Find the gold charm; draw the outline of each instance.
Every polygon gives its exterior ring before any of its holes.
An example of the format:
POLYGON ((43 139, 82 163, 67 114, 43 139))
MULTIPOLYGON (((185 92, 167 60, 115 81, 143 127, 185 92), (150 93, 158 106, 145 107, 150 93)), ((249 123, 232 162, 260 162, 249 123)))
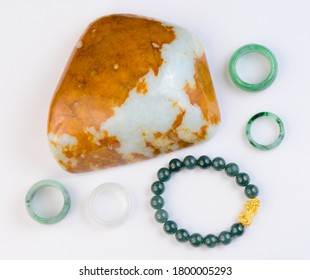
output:
POLYGON ((260 203, 259 199, 255 198, 250 200, 245 203, 245 208, 243 212, 239 215, 239 222, 244 226, 249 226, 252 222, 253 217, 255 216, 258 210, 259 205, 260 207, 260 203))

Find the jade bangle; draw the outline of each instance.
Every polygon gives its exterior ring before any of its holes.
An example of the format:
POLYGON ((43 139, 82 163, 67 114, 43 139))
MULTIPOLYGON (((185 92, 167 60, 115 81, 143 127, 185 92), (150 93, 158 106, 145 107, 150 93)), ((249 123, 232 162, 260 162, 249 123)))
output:
POLYGON ((251 119, 247 122, 246 129, 246 136, 250 144, 254 147, 261 150, 270 150, 276 148, 282 141, 284 137, 285 133, 283 122, 281 120, 278 116, 272 113, 268 112, 260 112, 250 118, 251 119), (273 119, 278 124, 279 128, 279 134, 276 140, 272 143, 268 145, 259 144, 259 143, 254 140, 251 134, 251 128, 254 121, 261 117, 269 117, 273 119))
POLYGON ((278 66, 277 61, 273 53, 267 48, 263 46, 256 44, 250 44, 242 47, 237 50, 233 55, 229 63, 229 74, 232 81, 235 85, 241 89, 246 91, 255 92, 263 90, 270 86, 276 78, 278 70, 278 66), (270 67, 270 71, 266 79, 258 83, 252 84, 246 82, 240 78, 237 72, 236 67, 238 61, 240 57, 246 54, 252 52, 259 53, 266 57, 269 63, 270 67))
POLYGON ((26 201, 26 208, 30 216, 36 221, 43 224, 53 224, 58 222, 62 220, 67 214, 70 208, 71 204, 71 200, 70 195, 63 185, 60 183, 56 181, 52 180, 43 180, 38 182, 31 187, 27 193, 25 203, 26 201), (49 217, 48 218, 42 217, 38 215, 34 212, 32 202, 34 197, 38 191, 46 187, 52 187, 57 189, 61 191, 62 194, 64 199, 64 203, 63 207, 59 213, 55 216, 49 217))

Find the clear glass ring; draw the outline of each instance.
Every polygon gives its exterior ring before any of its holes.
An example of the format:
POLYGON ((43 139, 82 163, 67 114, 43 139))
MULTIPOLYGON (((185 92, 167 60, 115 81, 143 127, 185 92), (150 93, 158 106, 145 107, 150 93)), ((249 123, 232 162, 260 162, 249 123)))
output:
POLYGON ((89 202, 89 207, 90 213, 94 220, 101 224, 108 226, 114 226, 124 222, 129 215, 132 207, 131 198, 127 190, 122 186, 118 184, 114 183, 105 183, 100 185, 95 189, 91 195, 89 202), (113 200, 117 205, 113 206, 121 209, 117 209, 116 213, 106 213, 108 210, 111 211, 111 209, 105 209, 105 212, 99 211, 97 210, 97 206, 105 202, 103 198, 100 202, 100 196, 106 196, 106 198, 111 199, 110 195, 114 195, 117 196, 115 201, 113 200))

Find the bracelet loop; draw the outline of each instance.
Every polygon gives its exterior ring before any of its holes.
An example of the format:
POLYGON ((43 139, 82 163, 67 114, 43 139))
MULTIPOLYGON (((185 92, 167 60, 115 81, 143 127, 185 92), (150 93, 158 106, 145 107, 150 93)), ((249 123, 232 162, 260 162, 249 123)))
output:
POLYGON ((265 89, 271 85, 275 79, 277 75, 278 70, 278 66, 276 58, 272 52, 267 48, 261 45, 255 44, 248 44, 238 49, 233 55, 230 60, 229 65, 229 74, 232 81, 236 86, 243 90, 248 91, 254 92, 261 91, 265 89), (252 84, 246 82, 240 78, 238 74, 236 69, 237 63, 240 57, 251 52, 255 52, 261 54, 266 57, 270 65, 270 69, 269 73, 266 78, 262 81, 258 83, 252 84))
POLYGON ((218 244, 222 244, 226 245, 230 243, 233 237, 241 236, 244 232, 244 228, 251 224, 254 216, 256 215, 260 202, 257 198, 259 191, 255 185, 251 184, 249 175, 243 172, 239 172, 239 168, 237 164, 233 163, 226 164, 225 160, 221 157, 217 157, 212 160, 206 155, 201 156, 198 160, 194 156, 189 155, 182 161, 176 158, 171 160, 168 168, 162 168, 156 173, 159 180, 154 182, 151 187, 151 190, 155 196, 153 196, 150 202, 151 206, 156 210, 155 215, 155 219, 158 223, 162 223, 165 232, 170 235, 175 235, 176 240, 182 243, 189 241, 192 246, 197 247, 204 245, 211 248, 216 246, 218 244), (247 197, 251 199, 245 203, 244 211, 239 216, 238 222, 233 224, 229 230, 222 231, 219 235, 209 234, 204 236, 198 233, 191 234, 185 229, 179 229, 175 221, 169 219, 169 215, 167 211, 163 209, 165 202, 162 196, 165 190, 164 182, 168 182, 174 173, 179 172, 182 168, 193 169, 198 166, 202 169, 207 169, 212 166, 215 170, 220 171, 224 170, 227 175, 234 178, 236 182, 240 187, 244 187, 244 192, 247 197))

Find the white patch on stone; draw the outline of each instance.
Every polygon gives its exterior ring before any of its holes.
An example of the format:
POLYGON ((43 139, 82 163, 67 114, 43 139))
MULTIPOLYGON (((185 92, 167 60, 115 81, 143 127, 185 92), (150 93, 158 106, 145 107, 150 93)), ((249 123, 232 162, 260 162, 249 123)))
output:
POLYGON ((77 42, 75 47, 78 49, 82 48, 83 46, 83 42, 81 40, 77 42))
POLYGON ((77 160, 72 158, 68 158, 63 154, 63 150, 71 150, 78 142, 76 137, 71 136, 68 134, 64 134, 60 136, 59 137, 52 133, 49 133, 48 136, 49 141, 52 152, 55 157, 58 161, 68 165, 68 162, 72 167, 76 166, 77 162, 77 160))
POLYGON ((160 48, 160 45, 154 42, 150 43, 152 44, 153 48, 160 48))
POLYGON ((169 44, 164 44, 161 50, 161 54, 164 61, 157 76, 151 71, 143 77, 148 87, 148 92, 145 94, 137 94, 136 88, 129 93, 129 96, 121 107, 114 108, 115 113, 113 117, 101 124, 100 131, 92 131, 93 135, 101 135, 105 129, 110 136, 115 136, 121 145, 118 151, 128 160, 134 159, 132 153, 137 153, 149 157, 153 157, 153 149, 147 146, 146 141, 156 147, 160 147, 160 152, 165 152, 178 149, 178 145, 173 140, 168 137, 159 137, 155 138, 153 134, 159 132, 163 134, 171 128, 177 116, 185 111, 182 123, 176 130, 179 139, 189 142, 198 142, 196 134, 201 132, 201 127, 207 125, 209 134, 211 128, 204 118, 203 114, 199 106, 191 104, 189 97, 184 89, 187 83, 191 88, 195 86, 194 74, 195 72, 195 59, 200 57, 204 54, 203 47, 195 37, 183 29, 178 27, 173 27, 177 38, 169 44))
POLYGON ((101 144, 99 140, 103 138, 104 135, 103 132, 96 130, 95 127, 88 127, 90 128, 86 128, 86 132, 90 133, 93 137, 93 141, 96 145, 101 146, 101 144))
POLYGON ((63 134, 60 136, 59 137, 53 134, 54 133, 49 133, 49 135, 48 135, 50 140, 56 142, 60 145, 64 147, 68 146, 71 147, 77 144, 77 138, 69 135, 70 134, 63 134))

